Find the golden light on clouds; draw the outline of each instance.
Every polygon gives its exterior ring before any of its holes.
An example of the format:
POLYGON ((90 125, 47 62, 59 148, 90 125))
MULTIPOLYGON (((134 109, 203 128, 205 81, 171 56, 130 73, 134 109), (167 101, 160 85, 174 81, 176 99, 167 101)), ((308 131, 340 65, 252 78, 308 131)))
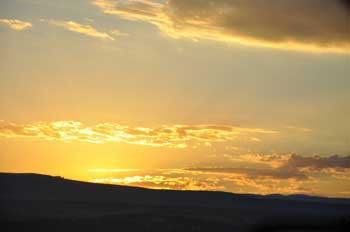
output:
POLYGON ((91 181, 95 183, 106 183, 111 184, 124 185, 157 189, 182 190, 190 190, 221 191, 229 191, 226 185, 230 183, 236 186, 235 192, 241 192, 259 194, 272 194, 277 192, 283 194, 310 193, 310 190, 303 190, 301 186, 314 182, 310 180, 306 181, 302 181, 293 179, 282 180, 278 180, 271 178, 264 178, 258 179, 249 177, 244 174, 216 175, 210 177, 206 175, 197 175, 193 177, 191 173, 187 173, 188 176, 183 177, 155 176, 148 175, 142 176, 132 176, 120 178, 96 178, 91 181))
POLYGON ((214 190, 249 193, 303 193, 330 196, 350 196, 349 118, 350 86, 349 71, 350 42, 349 25, 349 5, 347 0, 102 0, 76 1, 16 1, 6 0, 0 9, 1 56, 0 99, 0 169, 4 172, 19 172, 42 173, 80 180, 154 188, 204 190, 214 190))
POLYGON ((350 40, 348 32, 348 9, 338 1, 330 0, 322 1, 318 0, 301 2, 294 4, 292 0, 284 0, 283 4, 277 3, 265 4, 260 0, 246 1, 239 1, 221 0, 217 1, 171 0, 162 3, 152 0, 128 0, 124 1, 96 0, 92 3, 107 14, 117 15, 125 19, 143 21, 156 25, 163 34, 175 38, 189 38, 195 40, 204 39, 263 47, 314 52, 329 52, 350 53, 350 40), (293 14, 293 17, 288 17, 288 14, 293 14), (318 11, 322 10, 323 14, 318 11))
POLYGON ((126 185, 133 186, 150 188, 155 189, 183 190, 206 190, 206 191, 210 190, 215 191, 223 189, 223 186, 218 186, 217 183, 213 182, 213 178, 207 178, 204 180, 197 180, 191 176, 173 177, 169 176, 157 175, 146 175, 142 176, 138 175, 136 176, 131 176, 120 178, 97 178, 92 180, 92 182, 97 183, 105 183, 121 185, 126 185))
POLYGON ((133 172, 140 171, 140 169, 89 169, 88 172, 97 173, 114 173, 129 172, 133 172))
POLYGON ((111 40, 111 41, 115 40, 111 35, 105 32, 98 31, 97 29, 90 25, 86 25, 82 24, 72 21, 61 21, 51 20, 50 23, 59 27, 61 27, 67 30, 81 34, 88 36, 106 40, 111 40))
POLYGON ((247 128, 224 125, 179 125, 161 126, 156 128, 140 127, 133 127, 125 126, 115 123, 101 123, 91 126, 87 126, 80 122, 74 121, 39 122, 31 124, 26 124, 22 125, 4 121, 0 121, 0 136, 5 137, 28 137, 39 138, 49 140, 56 140, 68 142, 77 142, 100 143, 115 142, 149 146, 179 148, 186 148, 192 141, 201 142, 206 146, 212 142, 225 142, 234 140, 240 138, 245 138, 249 139, 253 136, 268 134, 276 134, 277 131, 258 128, 247 128))
POLYGON ((274 168, 278 168, 284 166, 290 159, 292 155, 290 154, 287 155, 283 154, 271 154, 265 155, 267 154, 262 154, 246 153, 248 154, 243 154, 235 156, 229 156, 228 158, 232 161, 237 162, 241 162, 254 163, 261 164, 273 167, 274 168))
POLYGON ((104 183, 152 188, 157 189, 198 190, 207 190, 239 192, 261 194, 271 194, 275 193, 286 194, 310 194, 340 196, 347 196, 348 186, 342 186, 338 192, 334 192, 330 189, 324 188, 330 180, 335 183, 350 180, 350 156, 339 156, 335 155, 326 157, 312 156, 306 157, 293 154, 243 154, 241 155, 232 155, 232 159, 228 159, 225 163, 225 167, 198 167, 175 169, 161 169, 149 170, 121 169, 116 172, 111 169, 100 170, 91 181, 97 183, 104 183))
POLYGON ((0 24, 4 24, 11 28, 11 29, 19 31, 24 30, 26 30, 32 28, 32 23, 16 19, 0 19, 0 24))

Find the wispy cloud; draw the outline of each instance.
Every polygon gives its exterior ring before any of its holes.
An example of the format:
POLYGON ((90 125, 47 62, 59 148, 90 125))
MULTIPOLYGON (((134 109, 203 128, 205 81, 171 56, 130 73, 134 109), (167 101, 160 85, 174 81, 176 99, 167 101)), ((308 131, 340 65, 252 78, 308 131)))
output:
POLYGON ((252 178, 258 178, 267 177, 275 179, 307 179, 307 176, 300 172, 295 170, 287 169, 280 169, 282 168, 274 169, 260 168, 234 167, 218 168, 216 167, 212 168, 208 168, 204 167, 206 168, 190 168, 186 170, 191 171, 203 173, 208 173, 237 174, 244 174, 252 178))
POLYGON ((111 30, 108 32, 116 37, 126 37, 130 36, 128 33, 122 32, 116 29, 112 30, 111 30))
POLYGON ((23 21, 16 19, 0 19, 0 23, 3 24, 7 25, 9 27, 14 30, 21 31, 21 30, 25 30, 29 29, 33 27, 32 23, 24 21, 23 21))
POLYGON ((265 164, 275 168, 289 168, 287 169, 306 168, 320 169, 335 168, 342 169, 350 168, 350 156, 346 156, 334 155, 324 157, 315 155, 316 156, 302 156, 295 154, 274 154, 270 155, 256 154, 244 154, 242 155, 232 156, 231 159, 236 162, 240 161, 244 161, 252 163, 256 163, 265 164))
POLYGON ((89 169, 88 172, 97 173, 117 173, 132 172, 136 172, 141 170, 139 169, 89 169))
POLYGON ((267 134, 276 134, 276 131, 257 128, 248 128, 225 125, 177 125, 163 126, 155 128, 143 127, 133 127, 125 126, 115 123, 102 123, 91 126, 86 126, 80 122, 72 121, 43 122, 21 125, 4 121, 0 121, 0 136, 5 137, 33 137, 45 139, 72 142, 76 141, 94 143, 119 142, 133 144, 152 146, 180 148, 186 148, 190 142, 201 142, 205 144, 209 142, 225 142, 234 140, 240 138, 245 138, 249 139, 252 135, 257 136, 267 134))
POLYGON ((268 4, 261 0, 242 1, 222 0, 214 1, 206 0, 202 1, 192 0, 170 0, 163 3, 153 0, 128 0, 122 1, 96 0, 92 3, 107 14, 114 14, 126 19, 144 21, 156 25, 164 35, 176 38, 206 39, 250 45, 285 49, 318 52, 350 52, 350 40, 348 34, 348 9, 340 0, 322 0, 300 1, 296 4, 294 0, 273 1, 268 4))
POLYGON ((110 40, 112 41, 116 39, 106 32, 102 32, 97 30, 97 29, 90 25, 81 24, 73 21, 61 21, 51 20, 50 23, 56 26, 61 27, 67 30, 81 34, 88 36, 106 40, 110 40))

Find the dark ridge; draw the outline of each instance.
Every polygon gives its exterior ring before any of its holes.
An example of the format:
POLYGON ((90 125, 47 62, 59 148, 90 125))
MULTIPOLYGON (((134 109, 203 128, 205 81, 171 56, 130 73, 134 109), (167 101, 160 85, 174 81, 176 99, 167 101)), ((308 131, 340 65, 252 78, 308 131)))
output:
POLYGON ((350 199, 325 198, 302 195, 285 196, 281 195, 267 195, 237 194, 222 192, 195 191, 154 190, 142 188, 90 183, 68 180, 63 178, 36 174, 18 174, 0 173, 0 220, 2 231, 75 231, 79 230, 94 231, 116 230, 121 231, 244 231, 341 231, 345 228, 349 230, 350 218, 350 199))

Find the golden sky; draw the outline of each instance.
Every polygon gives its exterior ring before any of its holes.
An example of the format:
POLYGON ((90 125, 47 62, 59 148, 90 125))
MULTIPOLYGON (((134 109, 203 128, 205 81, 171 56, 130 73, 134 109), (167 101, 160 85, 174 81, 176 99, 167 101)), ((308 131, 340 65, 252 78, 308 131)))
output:
POLYGON ((31 172, 62 176, 80 180, 166 189, 207 190, 265 194, 275 193, 288 194, 307 194, 342 197, 350 197, 350 77, 350 55, 349 6, 342 0, 279 1, 245 0, 78 0, 74 1, 24 0, 1 0, 0 6, 0 172, 31 172))

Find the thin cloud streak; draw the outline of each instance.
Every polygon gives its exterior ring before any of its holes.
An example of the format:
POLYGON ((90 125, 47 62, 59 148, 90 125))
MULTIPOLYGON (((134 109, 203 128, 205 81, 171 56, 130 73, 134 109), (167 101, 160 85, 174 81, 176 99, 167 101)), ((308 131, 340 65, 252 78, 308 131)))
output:
POLYGON ((51 20, 50 23, 56 26, 61 27, 65 29, 70 31, 88 36, 97 38, 105 40, 109 40, 113 41, 116 39, 109 34, 105 32, 98 31, 97 29, 90 25, 81 24, 73 21, 61 21, 51 20))
POLYGON ((139 169, 89 169, 88 172, 97 173, 117 173, 132 172, 136 172, 141 170, 139 169))
POLYGON ((116 29, 112 30, 110 30, 109 33, 117 37, 129 37, 130 35, 130 34, 123 32, 120 31, 116 29))
POLYGON ((11 28, 11 29, 19 31, 26 30, 27 30, 33 27, 32 23, 16 19, 0 19, 0 23, 4 24, 11 28))
POLYGON ((100 143, 115 142, 149 146, 179 148, 186 148, 192 142, 197 142, 205 144, 215 142, 226 142, 244 138, 248 139, 253 135, 255 136, 267 134, 277 134, 277 131, 261 129, 262 128, 248 128, 223 125, 179 125, 161 126, 156 128, 140 127, 133 127, 125 126, 115 123, 102 123, 91 126, 86 126, 80 122, 74 121, 40 122, 22 125, 3 121, 0 121, 0 137, 29 137, 70 142, 77 142, 100 143))
POLYGON ((282 168, 288 167, 291 168, 306 168, 304 167, 317 169, 336 168, 350 168, 350 156, 346 156, 334 155, 323 157, 317 155, 313 156, 302 156, 295 154, 275 154, 271 155, 251 154, 241 155, 237 156, 236 161, 242 160, 251 162, 256 163, 262 163, 271 165, 271 167, 282 168))

